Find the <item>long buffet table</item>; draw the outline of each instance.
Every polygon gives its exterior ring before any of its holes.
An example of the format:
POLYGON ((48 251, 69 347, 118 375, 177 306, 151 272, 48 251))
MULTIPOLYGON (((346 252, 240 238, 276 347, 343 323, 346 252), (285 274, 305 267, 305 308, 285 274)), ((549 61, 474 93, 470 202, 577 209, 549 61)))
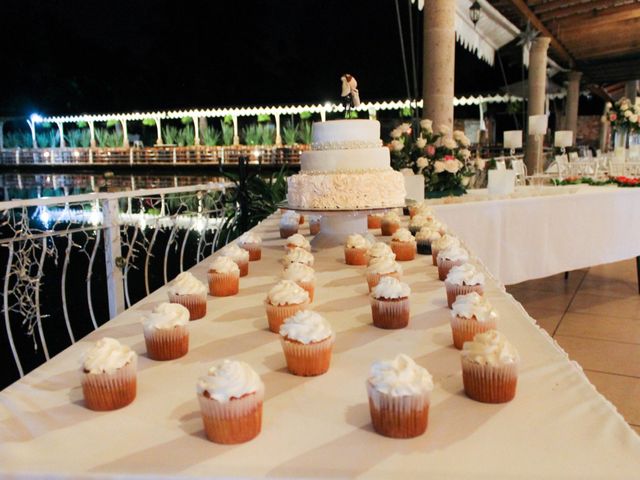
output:
MULTIPOLYGON (((278 238, 277 217, 272 217, 256 228, 264 237, 263 260, 251 263, 249 276, 242 279, 238 297, 209 298, 207 317, 190 323, 191 351, 182 359, 159 363, 146 358, 139 315, 167 298, 164 287, 0 393, 0 476, 63 478, 108 478, 140 476, 145 478, 262 477, 494 478, 593 478, 624 479, 637 478, 640 471, 640 439, 611 405, 591 385, 582 372, 504 289, 489 277, 486 294, 500 314, 499 327, 519 350, 522 362, 516 399, 505 405, 475 403, 463 394, 459 352, 452 347, 444 289, 428 256, 404 263, 405 279, 412 287, 410 327, 399 331, 383 331, 372 326, 363 268, 344 265, 341 247, 315 252, 317 277, 315 309, 328 319, 338 334, 330 371, 321 377, 305 378, 288 375, 278 337, 268 331, 262 301, 279 274, 283 241, 278 238), (233 446, 214 445, 205 439, 194 384, 212 362, 225 358, 243 359, 253 366, 266 384, 262 434, 249 443, 233 446), (422 437, 397 441, 374 434, 371 426, 364 383, 371 362, 405 352, 432 373, 435 383, 428 430, 422 437), (134 403, 118 411, 97 413, 84 408, 79 383, 79 358, 92 342, 105 335, 117 338, 139 352, 138 396, 134 403)), ((191 270, 200 279, 206 278, 206 261, 191 270)))
POLYGON ((560 187, 526 187, 518 189, 514 198, 489 198, 485 191, 474 191, 454 203, 434 205, 434 209, 440 218, 452 228, 483 261, 486 266, 500 282, 507 285, 564 272, 627 259, 640 255, 640 188, 595 187, 583 185, 560 187))

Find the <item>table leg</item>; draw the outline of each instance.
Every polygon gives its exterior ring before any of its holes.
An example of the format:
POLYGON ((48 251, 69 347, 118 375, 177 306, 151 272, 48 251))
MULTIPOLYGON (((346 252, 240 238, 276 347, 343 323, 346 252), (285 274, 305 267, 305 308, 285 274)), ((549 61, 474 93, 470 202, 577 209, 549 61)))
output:
POLYGON ((569 276, 569 272, 567 271, 565 271, 564 274, 564 279, 565 281, 568 280, 569 276))

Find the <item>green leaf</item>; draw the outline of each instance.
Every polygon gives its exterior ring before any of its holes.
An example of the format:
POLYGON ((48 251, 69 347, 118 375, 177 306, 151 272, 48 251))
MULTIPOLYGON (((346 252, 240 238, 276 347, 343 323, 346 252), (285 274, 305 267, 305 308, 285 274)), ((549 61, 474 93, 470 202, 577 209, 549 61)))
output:
POLYGON ((85 121, 77 121, 76 124, 78 128, 86 128, 88 127, 88 123, 85 121))
POLYGON ((311 119, 312 115, 312 112, 306 111, 304 111, 299 114, 301 120, 307 120, 311 119))
POLYGON ((263 123, 268 122, 271 120, 271 116, 268 114, 260 114, 257 119, 258 123, 263 123))
POLYGON ((181 122, 184 126, 185 125, 189 124, 193 122, 192 117, 188 116, 186 116, 181 118, 181 122))
POLYGON ((109 127, 113 127, 120 121, 113 119, 106 121, 106 126, 109 127))
POLYGON ((402 108, 400 111, 400 116, 404 118, 410 118, 414 115, 413 114, 411 107, 407 107, 409 106, 402 108))
POLYGON ((151 118, 146 118, 142 120, 142 124, 145 126, 155 126, 156 124, 156 123, 155 119, 151 118))

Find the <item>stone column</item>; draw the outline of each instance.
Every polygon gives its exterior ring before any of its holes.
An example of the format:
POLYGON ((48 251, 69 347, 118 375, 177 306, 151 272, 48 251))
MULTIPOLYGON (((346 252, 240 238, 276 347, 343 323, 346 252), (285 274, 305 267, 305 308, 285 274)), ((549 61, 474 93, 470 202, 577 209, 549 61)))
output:
MULTIPOLYGON (((529 70, 528 81, 528 116, 545 114, 547 52, 550 41, 550 37, 537 37, 532 43, 530 50, 529 70)), ((542 169, 542 158, 543 138, 539 136, 528 135, 527 140, 525 159, 527 170, 530 174, 539 173, 542 169)))
POLYGON ((440 125, 445 125, 453 130, 453 115, 455 56, 455 16, 456 0, 429 0, 424 6, 423 71, 423 97, 424 103, 423 118, 428 118, 432 120, 436 129, 440 125))
POLYGON ((578 111, 580 88, 580 80, 583 72, 572 71, 568 73, 567 97, 566 101, 565 118, 565 129, 573 131, 574 146, 577 142, 577 129, 578 111))

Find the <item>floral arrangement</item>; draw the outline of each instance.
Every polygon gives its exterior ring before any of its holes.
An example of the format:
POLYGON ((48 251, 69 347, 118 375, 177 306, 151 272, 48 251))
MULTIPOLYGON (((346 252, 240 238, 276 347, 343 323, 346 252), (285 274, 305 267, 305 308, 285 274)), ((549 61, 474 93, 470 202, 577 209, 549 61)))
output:
POLYGON ((404 123, 392 130, 390 144, 392 167, 397 170, 410 169, 416 174, 422 174, 425 179, 425 187, 428 192, 450 193, 460 195, 466 192, 466 188, 475 172, 475 167, 471 158, 470 141, 462 131, 456 130, 452 132, 447 126, 441 125, 434 132, 432 120, 424 119, 420 121, 418 135, 413 135, 413 130, 410 124, 404 123))
POLYGON ((640 132, 640 104, 633 104, 628 98, 624 97, 614 103, 608 102, 605 106, 606 113, 604 115, 602 119, 611 123, 612 127, 616 129, 625 129, 634 132, 640 132))
POLYGON ((636 187, 640 186, 640 178, 634 178, 623 176, 620 176, 612 178, 612 181, 621 187, 636 187))

